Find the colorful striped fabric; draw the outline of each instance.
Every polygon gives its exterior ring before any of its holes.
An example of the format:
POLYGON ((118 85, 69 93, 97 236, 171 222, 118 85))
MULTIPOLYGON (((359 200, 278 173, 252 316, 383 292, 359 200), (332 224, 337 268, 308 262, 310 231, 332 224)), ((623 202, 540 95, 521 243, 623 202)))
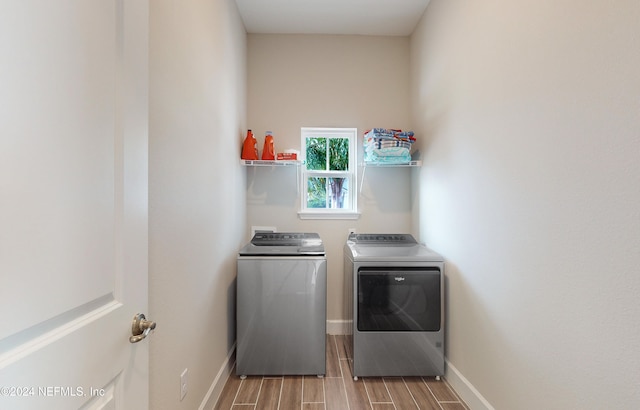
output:
POLYGON ((375 128, 366 131, 363 138, 365 161, 370 162, 393 163, 406 163, 411 161, 410 149, 412 145, 416 140, 412 131, 403 132, 399 130, 380 128, 375 128))

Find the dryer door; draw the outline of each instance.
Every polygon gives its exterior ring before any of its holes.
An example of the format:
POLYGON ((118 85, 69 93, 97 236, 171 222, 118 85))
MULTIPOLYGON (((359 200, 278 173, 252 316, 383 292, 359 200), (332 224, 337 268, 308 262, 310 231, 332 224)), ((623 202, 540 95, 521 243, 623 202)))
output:
POLYGON ((387 268, 361 268, 358 272, 358 330, 379 332, 392 331, 438 331, 441 327, 441 311, 442 307, 441 294, 441 271, 437 267, 419 268, 385 267, 387 268))

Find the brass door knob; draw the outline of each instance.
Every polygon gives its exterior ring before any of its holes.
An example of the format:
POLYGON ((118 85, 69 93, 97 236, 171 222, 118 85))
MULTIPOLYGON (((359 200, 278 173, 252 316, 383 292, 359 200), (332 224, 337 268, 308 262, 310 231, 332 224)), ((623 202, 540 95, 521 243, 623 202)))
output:
POLYGON ((129 339, 130 343, 136 343, 144 339, 150 332, 156 328, 156 323, 152 321, 147 320, 144 314, 139 313, 134 316, 132 324, 132 335, 129 339))

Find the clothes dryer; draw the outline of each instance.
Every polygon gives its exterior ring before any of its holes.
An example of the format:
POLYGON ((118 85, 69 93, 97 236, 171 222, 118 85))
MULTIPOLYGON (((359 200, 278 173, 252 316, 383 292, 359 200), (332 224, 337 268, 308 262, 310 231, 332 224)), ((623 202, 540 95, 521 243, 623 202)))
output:
POLYGON ((348 329, 345 344, 350 360, 353 379, 366 376, 434 376, 438 378, 444 374, 444 260, 439 254, 420 244, 409 234, 351 234, 344 247, 345 303, 347 310, 348 329))

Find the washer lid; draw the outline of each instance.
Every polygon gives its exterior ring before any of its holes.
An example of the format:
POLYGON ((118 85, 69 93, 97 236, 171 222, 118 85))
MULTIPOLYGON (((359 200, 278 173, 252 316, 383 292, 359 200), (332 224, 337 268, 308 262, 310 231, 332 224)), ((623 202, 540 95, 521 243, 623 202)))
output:
POLYGON ((254 235, 251 241, 240 250, 239 255, 242 256, 324 256, 325 252, 322 240, 317 233, 276 232, 259 232, 254 235))
POLYGON ((411 234, 351 234, 348 239, 345 247, 351 254, 353 259, 359 261, 426 261, 443 262, 444 260, 442 256, 423 245, 419 244, 411 234))

